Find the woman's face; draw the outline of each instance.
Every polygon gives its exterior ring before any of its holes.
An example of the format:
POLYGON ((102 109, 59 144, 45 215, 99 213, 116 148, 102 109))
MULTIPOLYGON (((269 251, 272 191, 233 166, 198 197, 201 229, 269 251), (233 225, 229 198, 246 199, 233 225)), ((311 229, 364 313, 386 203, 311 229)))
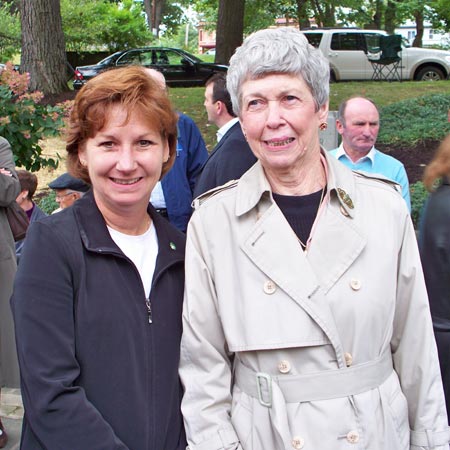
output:
POLYGON ((95 198, 100 210, 123 211, 135 206, 146 208, 150 198, 150 194, 159 179, 163 162, 169 158, 169 146, 167 140, 162 137, 160 131, 144 121, 139 111, 132 113, 126 123, 127 111, 119 105, 113 105, 109 111, 109 118, 103 129, 99 130, 94 137, 88 139, 84 147, 79 153, 79 158, 82 164, 87 166, 95 198))
POLYGON ((279 172, 294 171, 310 157, 319 157, 320 148, 319 133, 319 125, 327 120, 328 104, 323 106, 317 111, 314 99, 305 81, 299 76, 287 74, 271 74, 260 79, 244 81, 241 89, 242 99, 240 120, 250 146, 255 155, 261 162, 267 172, 279 172))

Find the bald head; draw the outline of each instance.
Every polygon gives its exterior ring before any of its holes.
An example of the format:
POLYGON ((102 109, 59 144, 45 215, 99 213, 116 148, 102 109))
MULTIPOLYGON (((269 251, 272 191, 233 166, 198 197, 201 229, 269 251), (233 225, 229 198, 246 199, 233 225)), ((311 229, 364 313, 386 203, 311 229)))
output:
POLYGON ((151 77, 160 85, 162 89, 166 89, 166 81, 164 76, 160 71, 150 68, 145 68, 146 73, 151 77))
POLYGON ((361 97, 354 97, 341 104, 336 122, 337 131, 341 134, 343 147, 347 155, 355 162, 368 153, 375 144, 379 130, 379 113, 377 107, 371 100, 361 97))

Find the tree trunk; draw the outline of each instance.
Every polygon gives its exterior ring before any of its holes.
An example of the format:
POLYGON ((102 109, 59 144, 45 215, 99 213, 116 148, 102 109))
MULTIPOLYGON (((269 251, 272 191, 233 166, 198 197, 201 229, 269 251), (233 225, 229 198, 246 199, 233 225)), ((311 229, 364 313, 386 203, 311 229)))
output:
POLYGON ((53 95, 68 90, 67 79, 67 63, 59 0, 20 0, 21 12, 22 40, 21 70, 30 73, 30 90, 40 90, 46 95, 53 95))
POLYGON ((386 9, 385 14, 385 30, 386 30, 388 34, 394 34, 395 32, 396 18, 396 13, 397 1, 388 0, 386 9))
POLYGON ((219 0, 218 15, 216 34, 216 48, 215 63, 228 64, 230 59, 236 48, 240 46, 243 40, 244 18, 245 0, 219 0))
POLYGON ((144 8, 147 18, 147 24, 150 31, 154 30, 153 29, 153 23, 152 4, 152 0, 144 0, 144 8))
POLYGON ((423 10, 417 10, 414 12, 414 16, 416 23, 416 35, 414 40, 412 44, 413 47, 422 47, 422 43, 424 32, 424 23, 423 10))
POLYGON ((308 13, 307 5, 309 0, 296 0, 297 10, 297 19, 299 24, 299 28, 301 29, 308 28, 310 27, 310 23, 308 13))

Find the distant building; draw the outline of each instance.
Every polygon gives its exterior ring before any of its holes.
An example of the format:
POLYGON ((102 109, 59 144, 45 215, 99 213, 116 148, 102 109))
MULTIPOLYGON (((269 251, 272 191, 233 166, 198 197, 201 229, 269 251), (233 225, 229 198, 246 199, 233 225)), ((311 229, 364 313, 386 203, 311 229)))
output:
MULTIPOLYGON (((425 47, 438 45, 441 46, 450 46, 450 33, 447 33, 441 30, 437 30, 433 29, 430 23, 424 23, 424 33, 422 41, 422 45, 425 47)), ((400 34, 412 45, 417 33, 416 28, 416 23, 412 21, 408 21, 403 24, 399 26, 395 29, 395 34, 400 34)))
POLYGON ((201 21, 198 26, 198 53, 202 54, 211 49, 215 48, 216 44, 216 30, 209 30, 205 29, 206 23, 201 21))

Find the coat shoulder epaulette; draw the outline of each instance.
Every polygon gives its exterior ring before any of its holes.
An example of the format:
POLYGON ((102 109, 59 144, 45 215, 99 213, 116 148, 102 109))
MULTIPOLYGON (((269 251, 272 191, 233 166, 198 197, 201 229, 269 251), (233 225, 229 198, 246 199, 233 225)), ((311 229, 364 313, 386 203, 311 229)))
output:
POLYGON ((209 190, 195 198, 192 203, 192 208, 196 209, 209 199, 215 196, 221 192, 231 189, 237 186, 239 180, 231 180, 226 183, 222 185, 209 190))
POLYGON ((354 171, 355 176, 360 178, 373 180, 384 184, 401 193, 401 185, 396 182, 382 175, 374 173, 369 173, 361 171, 354 171))

